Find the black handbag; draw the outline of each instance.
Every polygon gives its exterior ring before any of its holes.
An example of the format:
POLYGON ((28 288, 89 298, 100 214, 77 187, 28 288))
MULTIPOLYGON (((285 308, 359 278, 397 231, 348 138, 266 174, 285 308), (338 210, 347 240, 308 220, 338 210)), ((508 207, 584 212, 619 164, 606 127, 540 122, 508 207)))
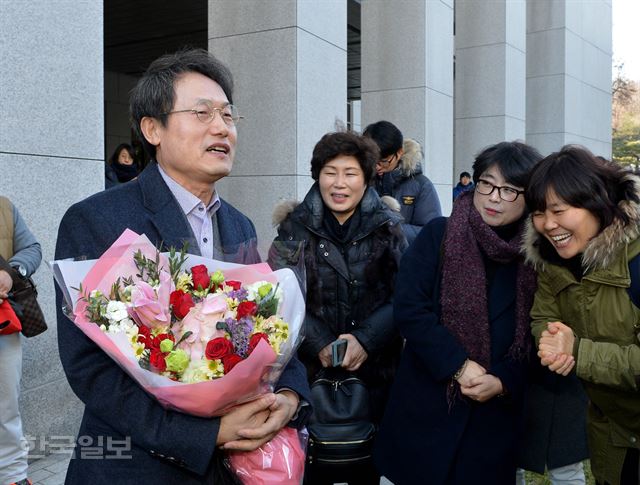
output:
POLYGON ((22 334, 26 337, 32 337, 40 334, 47 330, 47 325, 44 316, 37 300, 37 291, 35 283, 30 278, 22 277, 9 265, 5 259, 0 256, 0 269, 6 270, 13 280, 13 286, 8 296, 8 300, 12 307, 22 326, 22 334))
POLYGON ((369 407, 369 392, 364 382, 359 378, 340 369, 325 369, 317 375, 311 386, 311 398, 314 410, 308 425, 309 439, 307 461, 308 467, 329 467, 336 469, 364 463, 371 460, 373 441, 376 431, 376 425, 371 421, 369 407))

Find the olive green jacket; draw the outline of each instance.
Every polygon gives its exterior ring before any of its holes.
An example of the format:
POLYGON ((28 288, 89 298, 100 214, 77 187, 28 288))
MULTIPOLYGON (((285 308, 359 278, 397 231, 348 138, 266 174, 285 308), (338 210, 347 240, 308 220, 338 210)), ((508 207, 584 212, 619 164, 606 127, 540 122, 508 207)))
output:
MULTIPOLYGON (((631 302, 627 290, 630 286, 629 261, 640 253, 640 205, 625 200, 620 205, 631 219, 631 223, 625 226, 618 219, 590 241, 582 256, 583 276, 579 282, 567 268, 550 263, 542 257, 539 248, 543 242, 530 223, 525 246, 527 259, 538 271, 538 288, 531 312, 533 333, 537 343, 548 322, 559 321, 571 327, 576 337, 573 353, 576 360, 575 371, 583 383, 591 402, 588 414, 588 429, 592 471, 597 481, 618 485, 627 448, 640 448, 640 323, 640 310, 631 302)), ((640 179, 636 179, 636 189, 640 188, 640 179)))

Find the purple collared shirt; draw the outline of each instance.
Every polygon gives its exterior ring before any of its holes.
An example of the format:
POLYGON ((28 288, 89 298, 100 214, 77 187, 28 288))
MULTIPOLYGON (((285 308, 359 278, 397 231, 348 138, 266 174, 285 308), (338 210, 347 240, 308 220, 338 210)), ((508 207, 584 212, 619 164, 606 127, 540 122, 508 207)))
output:
POLYGON ((188 220, 194 235, 198 243, 202 257, 214 258, 214 231, 212 219, 220 206, 220 200, 215 188, 210 202, 207 206, 197 197, 171 178, 158 163, 159 171, 163 179, 174 196, 188 220))

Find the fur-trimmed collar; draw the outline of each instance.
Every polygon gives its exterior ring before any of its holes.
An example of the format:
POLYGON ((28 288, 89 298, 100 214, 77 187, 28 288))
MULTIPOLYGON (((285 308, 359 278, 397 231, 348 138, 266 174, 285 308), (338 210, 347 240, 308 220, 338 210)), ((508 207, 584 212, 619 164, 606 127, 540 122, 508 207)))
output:
POLYGON ((422 148, 418 142, 407 137, 403 142, 403 149, 404 153, 397 169, 403 177, 408 177, 422 173, 422 168, 421 163, 424 157, 422 150, 422 148))
MULTIPOLYGON (((274 227, 278 227, 302 202, 292 199, 284 200, 277 203, 272 214, 272 223, 274 227)), ((389 196, 385 196, 380 198, 386 207, 392 214, 391 218, 395 223, 402 219, 399 214, 400 210, 400 205, 395 199, 389 196)), ((369 191, 369 188, 365 194, 366 196, 369 191)))
MULTIPOLYGON (((618 205, 630 219, 630 223, 625 226, 621 220, 616 218, 613 222, 587 244, 582 257, 582 266, 585 273, 591 270, 607 268, 617 256, 622 247, 640 237, 640 204, 627 200, 623 200, 618 205)), ((529 217, 526 224, 526 230, 523 247, 527 262, 539 270, 543 268, 546 261, 540 252, 540 244, 544 237, 534 229, 531 217, 529 217)), ((636 193, 640 195, 640 177, 628 173, 625 180, 632 180, 636 193)))

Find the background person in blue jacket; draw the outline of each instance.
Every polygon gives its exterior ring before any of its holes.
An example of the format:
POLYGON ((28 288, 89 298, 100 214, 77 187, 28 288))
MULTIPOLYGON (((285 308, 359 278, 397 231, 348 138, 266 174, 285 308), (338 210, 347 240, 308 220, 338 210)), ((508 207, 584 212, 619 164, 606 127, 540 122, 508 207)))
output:
POLYGON ((469 173, 465 171, 460 173, 459 179, 459 183, 454 187, 453 192, 453 201, 460 195, 464 192, 468 191, 473 190, 475 186, 469 173))
POLYGON ((380 149, 380 159, 376 164, 376 175, 374 179, 375 188, 380 196, 392 196, 398 203, 400 212, 404 219, 402 226, 406 238, 409 244, 413 241, 423 226, 433 219, 442 215, 440 203, 437 193, 432 183, 423 173, 422 169, 423 153, 419 143, 411 139, 403 139, 402 132, 393 124, 384 120, 368 125, 363 134, 373 139, 380 149))

